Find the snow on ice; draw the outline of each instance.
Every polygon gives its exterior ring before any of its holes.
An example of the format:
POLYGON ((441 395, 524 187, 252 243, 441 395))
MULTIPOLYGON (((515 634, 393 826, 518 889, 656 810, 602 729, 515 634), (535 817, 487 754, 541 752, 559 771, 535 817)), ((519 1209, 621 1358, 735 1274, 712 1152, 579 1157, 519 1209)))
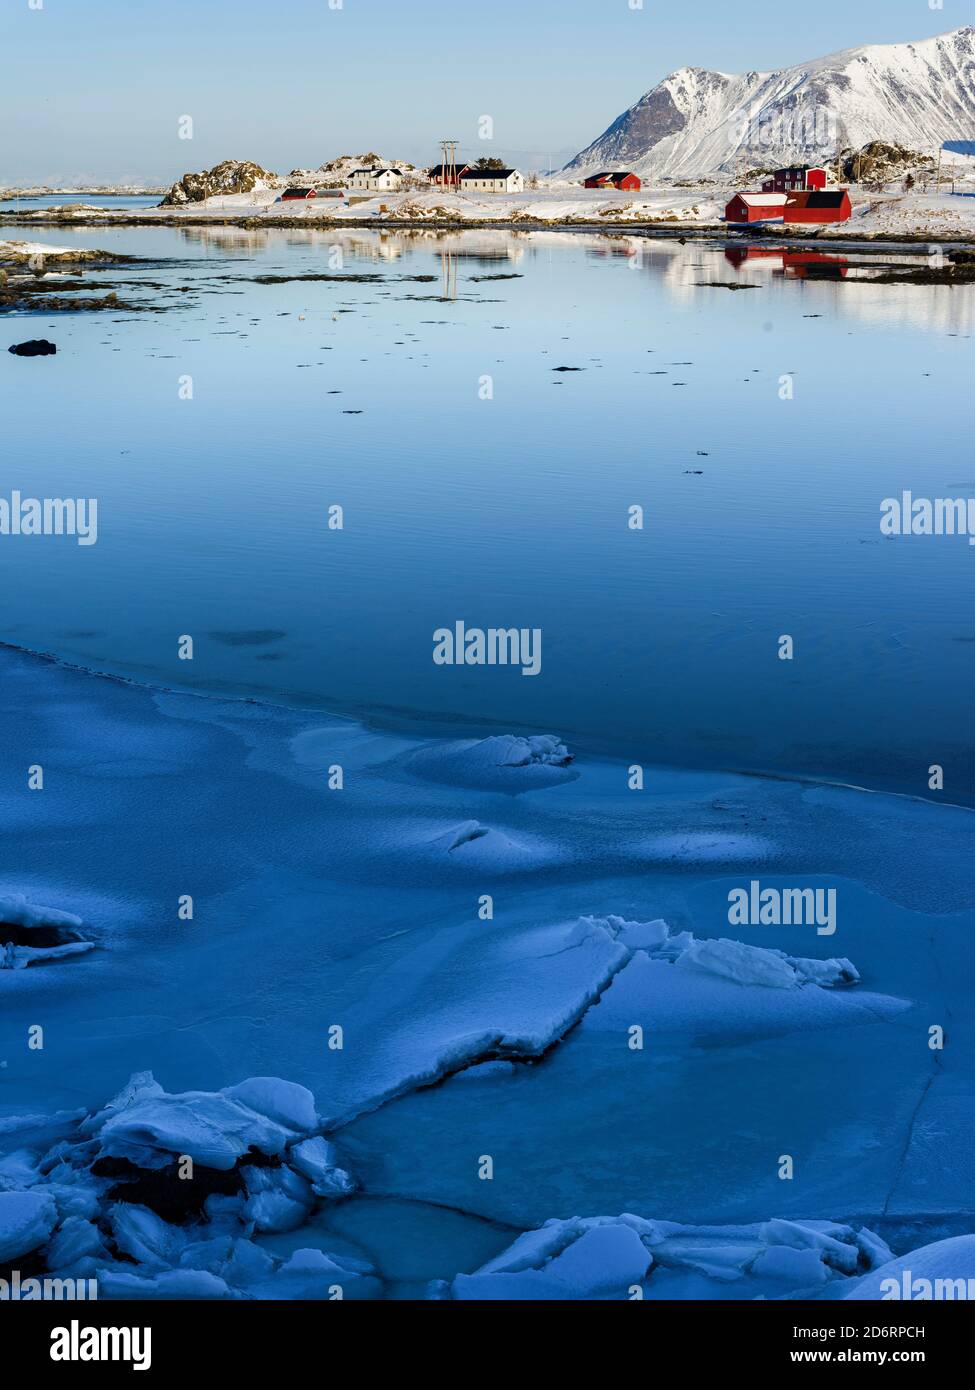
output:
POLYGON ((543 1227, 523 1234, 503 1253, 470 1275, 458 1274, 448 1289, 437 1293, 457 1299, 573 1299, 606 1300, 726 1297, 755 1298, 817 1297, 829 1283, 841 1283, 873 1268, 891 1254, 881 1239, 868 1229, 826 1222, 773 1221, 740 1226, 697 1226, 649 1220, 630 1214, 619 1216, 547 1221, 543 1227))

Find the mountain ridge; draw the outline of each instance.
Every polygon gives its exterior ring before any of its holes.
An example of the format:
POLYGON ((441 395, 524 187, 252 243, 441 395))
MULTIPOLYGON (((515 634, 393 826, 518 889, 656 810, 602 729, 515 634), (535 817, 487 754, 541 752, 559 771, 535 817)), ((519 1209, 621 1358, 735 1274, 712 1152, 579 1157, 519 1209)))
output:
POLYGON ((577 174, 623 165, 645 176, 670 177, 730 174, 740 168, 794 162, 822 162, 835 157, 837 150, 878 140, 931 151, 948 138, 975 138, 975 25, 966 25, 947 33, 907 43, 855 46, 772 71, 732 74, 688 65, 673 71, 622 113, 602 134, 566 165, 562 173, 577 174))

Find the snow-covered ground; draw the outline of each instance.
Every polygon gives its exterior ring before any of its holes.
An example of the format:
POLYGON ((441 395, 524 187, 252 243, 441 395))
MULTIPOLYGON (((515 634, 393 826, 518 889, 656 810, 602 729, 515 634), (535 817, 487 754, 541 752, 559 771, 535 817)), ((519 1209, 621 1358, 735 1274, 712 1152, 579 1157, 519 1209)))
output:
POLYGON ((846 225, 828 229, 831 234, 864 234, 897 238, 898 236, 972 239, 975 235, 975 186, 967 196, 952 193, 890 192, 881 194, 859 193, 853 199, 853 216, 846 225))
MULTIPOLYGON (((150 223, 158 219, 243 218, 271 223, 283 219, 314 223, 350 222, 470 223, 582 225, 723 229, 724 208, 737 186, 661 187, 634 194, 610 193, 555 181, 520 194, 475 196, 450 190, 431 190, 331 198, 281 202, 275 190, 257 189, 251 193, 224 195, 178 207, 126 209, 72 208, 70 216, 89 223, 138 220, 150 223)), ((792 234, 855 237, 975 239, 975 195, 900 190, 878 193, 852 188, 853 215, 849 222, 822 227, 793 227, 792 234)), ((50 208, 28 214, 32 219, 51 220, 50 208)))
POLYGON ((7 649, 0 652, 0 817, 7 847, 0 885, 0 933, 8 949, 78 938, 85 952, 18 957, 0 976, 0 1278, 16 1267, 98 1280, 102 1297, 377 1297, 381 1296, 622 1298, 870 1296, 882 1266, 923 1244, 925 1269, 956 1270, 957 1237, 971 1233, 974 947, 975 812, 898 797, 729 775, 648 769, 645 791, 629 790, 625 765, 576 756, 556 737, 431 740, 260 704, 164 693, 89 675, 7 649), (836 890, 836 927, 734 925, 728 891, 752 880, 836 890), (24 749, 45 772, 44 791, 24 790, 24 749))

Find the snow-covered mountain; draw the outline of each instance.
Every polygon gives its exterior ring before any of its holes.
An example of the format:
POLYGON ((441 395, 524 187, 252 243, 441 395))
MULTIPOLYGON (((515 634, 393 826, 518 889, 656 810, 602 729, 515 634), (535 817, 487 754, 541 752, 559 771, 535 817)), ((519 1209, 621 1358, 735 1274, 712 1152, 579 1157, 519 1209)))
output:
POLYGON ((733 75, 691 67, 681 68, 654 87, 566 166, 565 172, 575 176, 600 169, 624 167, 645 175, 678 177, 714 175, 794 161, 822 162, 844 147, 857 147, 878 138, 930 153, 948 138, 975 138, 975 26, 966 26, 950 33, 912 43, 861 46, 773 72, 733 75))

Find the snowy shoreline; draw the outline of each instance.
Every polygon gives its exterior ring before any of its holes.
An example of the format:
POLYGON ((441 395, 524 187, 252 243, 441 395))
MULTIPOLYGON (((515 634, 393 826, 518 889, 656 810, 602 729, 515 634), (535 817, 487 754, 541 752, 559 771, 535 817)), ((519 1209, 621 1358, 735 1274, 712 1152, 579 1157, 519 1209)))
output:
MULTIPOLYGON (((0 214, 8 224, 22 226, 206 226, 361 229, 365 227, 438 231, 473 229, 629 232, 652 237, 727 235, 736 231, 723 221, 724 206, 735 190, 731 185, 664 189, 628 196, 553 186, 519 194, 470 196, 444 190, 379 195, 341 202, 279 202, 273 189, 217 196, 180 207, 162 206, 134 210, 70 206, 0 214)), ((826 241, 876 245, 969 244, 975 242, 975 197, 918 191, 876 194, 853 190, 853 216, 849 222, 824 226, 813 234, 798 227, 772 226, 749 235, 768 235, 802 244, 826 241)))
POLYGON ((832 250, 868 248, 922 255, 933 245, 948 249, 975 246, 975 229, 944 232, 915 230, 857 231, 844 224, 843 229, 824 229, 814 234, 775 227, 751 230, 746 235, 720 221, 699 224, 605 220, 601 221, 558 222, 530 219, 413 220, 392 218, 344 219, 282 216, 271 219, 217 213, 141 217, 136 215, 106 219, 96 215, 61 217, 30 217, 7 215, 0 217, 3 224, 54 227, 151 227, 155 226, 236 227, 247 230, 255 229, 361 231, 419 231, 437 233, 492 230, 524 233, 536 231, 607 236, 623 233, 648 239, 702 241, 740 239, 745 244, 770 240, 800 247, 814 247, 827 242, 832 250))

